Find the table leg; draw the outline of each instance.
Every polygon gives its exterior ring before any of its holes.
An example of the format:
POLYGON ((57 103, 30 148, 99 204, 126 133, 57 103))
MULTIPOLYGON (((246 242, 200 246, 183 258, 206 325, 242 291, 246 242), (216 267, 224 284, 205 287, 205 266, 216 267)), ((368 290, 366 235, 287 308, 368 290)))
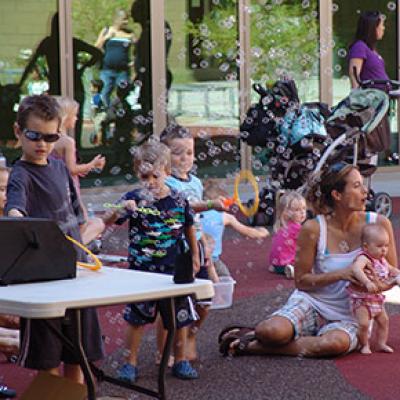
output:
POLYGON ((96 400, 94 375, 93 375, 88 361, 82 345, 82 340, 81 317, 81 313, 79 309, 72 310, 73 322, 77 333, 74 339, 74 347, 80 360, 80 365, 82 369, 85 379, 87 387, 88 395, 88 400, 96 400))
POLYGON ((162 300, 166 305, 165 310, 165 314, 163 319, 166 324, 166 328, 168 332, 166 341, 160 365, 159 370, 158 382, 158 386, 159 398, 163 400, 166 399, 165 386, 165 374, 168 362, 169 356, 171 352, 172 347, 176 329, 175 308, 175 303, 173 298, 169 298, 171 299, 162 300))

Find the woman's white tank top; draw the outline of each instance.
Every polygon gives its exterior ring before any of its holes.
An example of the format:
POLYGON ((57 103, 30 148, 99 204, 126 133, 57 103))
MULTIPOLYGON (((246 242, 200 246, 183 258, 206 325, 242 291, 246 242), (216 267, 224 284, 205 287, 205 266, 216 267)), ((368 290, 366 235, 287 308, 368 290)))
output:
MULTIPOLYGON (((329 321, 353 321, 347 289, 349 282, 341 280, 323 287, 317 288, 311 291, 299 291, 303 296, 309 300, 312 305, 321 316, 329 321)), ((318 274, 336 271, 349 266, 360 251, 360 247, 348 253, 338 254, 330 254, 327 250, 327 225, 325 217, 321 214, 316 217, 320 227, 320 232, 318 244, 316 260, 313 269, 313 273, 318 274)), ((377 214, 373 212, 366 213, 367 224, 376 222, 377 214)))

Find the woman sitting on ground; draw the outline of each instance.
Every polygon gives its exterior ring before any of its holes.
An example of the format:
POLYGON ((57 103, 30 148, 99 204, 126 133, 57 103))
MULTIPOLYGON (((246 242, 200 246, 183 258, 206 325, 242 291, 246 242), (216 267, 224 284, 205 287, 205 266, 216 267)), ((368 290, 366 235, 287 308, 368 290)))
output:
MULTIPOLYGON (((383 227, 389 233, 390 243, 387 259, 393 265, 398 265, 391 223, 387 218, 372 212, 365 212, 367 192, 357 167, 340 162, 329 167, 312 186, 308 198, 318 217, 304 222, 299 235, 295 269, 295 283, 297 288, 292 294, 284 306, 253 328, 233 326, 225 328, 219 335, 220 352, 227 356, 272 354, 310 357, 335 356, 354 351, 357 346, 357 324, 351 314, 347 289, 349 282, 362 285, 356 278, 351 266, 354 259, 360 250, 362 228, 369 223, 375 222, 383 227)), ((379 283, 370 270, 369 277, 383 290, 390 289, 393 285, 379 283)))

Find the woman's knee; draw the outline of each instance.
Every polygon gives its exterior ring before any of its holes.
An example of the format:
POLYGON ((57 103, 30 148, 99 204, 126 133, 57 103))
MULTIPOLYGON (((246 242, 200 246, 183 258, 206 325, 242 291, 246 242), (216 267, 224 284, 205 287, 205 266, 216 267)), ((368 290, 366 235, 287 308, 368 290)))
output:
POLYGON ((327 356, 331 356, 343 354, 349 350, 350 346, 350 339, 347 334, 343 333, 344 334, 324 335, 320 337, 321 353, 327 356))
POLYGON ((292 325, 290 321, 286 318, 277 316, 261 322, 257 325, 255 329, 255 333, 257 338, 261 343, 268 344, 276 344, 283 345, 293 340, 294 334, 294 330, 292 325))

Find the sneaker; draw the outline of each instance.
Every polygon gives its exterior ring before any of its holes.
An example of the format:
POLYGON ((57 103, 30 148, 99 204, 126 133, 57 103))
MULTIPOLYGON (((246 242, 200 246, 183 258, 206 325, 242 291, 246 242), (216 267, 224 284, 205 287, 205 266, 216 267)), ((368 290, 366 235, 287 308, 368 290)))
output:
POLYGON ((196 379, 199 377, 198 373, 191 365, 188 360, 184 360, 175 363, 172 368, 172 374, 179 379, 187 380, 196 379))
POLYGON ((126 363, 118 370, 117 375, 118 379, 132 384, 137 380, 138 376, 138 368, 130 363, 126 363))
POLYGON ((285 266, 284 270, 285 276, 289 279, 293 279, 294 277, 294 267, 291 265, 289 264, 285 266))

